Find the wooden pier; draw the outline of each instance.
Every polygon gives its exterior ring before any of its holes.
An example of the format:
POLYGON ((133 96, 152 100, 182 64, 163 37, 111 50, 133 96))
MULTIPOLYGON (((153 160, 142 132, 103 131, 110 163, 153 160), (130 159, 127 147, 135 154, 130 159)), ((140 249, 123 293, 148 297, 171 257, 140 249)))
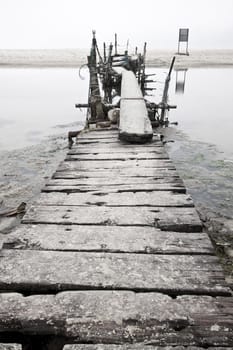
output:
POLYGON ((225 282, 222 270, 208 237, 203 228, 193 203, 160 140, 155 138, 150 143, 142 145, 127 144, 118 139, 118 131, 110 129, 83 133, 79 136, 77 144, 69 151, 65 160, 59 167, 38 198, 25 215, 22 223, 14 233, 10 234, 1 251, 0 266, 0 342, 21 343, 24 350, 58 350, 63 348, 71 350, 161 350, 233 349, 233 300, 231 291, 225 282))

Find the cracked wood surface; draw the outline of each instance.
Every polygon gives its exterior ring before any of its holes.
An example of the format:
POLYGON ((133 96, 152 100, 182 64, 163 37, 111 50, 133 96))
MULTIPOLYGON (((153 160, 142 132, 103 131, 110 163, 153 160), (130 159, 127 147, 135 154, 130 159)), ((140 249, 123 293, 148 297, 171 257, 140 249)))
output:
POLYGON ((138 168, 142 167, 147 168, 165 168, 173 170, 175 168, 171 160, 162 160, 158 159, 154 160, 140 160, 134 159, 136 160, 110 160, 106 161, 96 160, 89 161, 85 160, 77 161, 65 161, 59 165, 57 171, 72 170, 80 170, 84 169, 87 170, 94 169, 110 169, 133 168, 138 168))
POLYGON ((52 179, 56 178, 65 179, 73 178, 84 179, 98 178, 102 177, 103 181, 109 180, 109 184, 113 179, 122 181, 128 178, 128 184, 130 180, 139 177, 141 181, 144 179, 146 184, 146 179, 149 177, 154 177, 155 179, 159 178, 174 177, 179 178, 178 174, 174 167, 172 169, 164 168, 150 168, 138 167, 136 168, 129 168, 113 169, 98 169, 91 170, 87 169, 77 170, 71 170, 67 169, 63 170, 58 170, 53 174, 52 179))
MULTIPOLYGON (((205 347, 187 346, 159 346, 142 343, 135 343, 133 344, 118 345, 110 344, 111 345, 103 344, 89 345, 85 344, 65 345, 64 350, 202 350, 207 348, 205 347)), ((208 347, 208 350, 232 350, 232 348, 226 347, 208 347)))
POLYGON ((12 341, 16 331, 23 333, 37 333, 61 335, 73 342, 116 344, 129 343, 147 342, 147 344, 162 346, 174 345, 197 346, 228 346, 233 344, 233 319, 228 317, 229 312, 233 312, 232 298, 196 296, 181 296, 173 299, 168 296, 156 293, 136 293, 125 291, 82 291, 78 292, 65 292, 54 295, 38 295, 25 297, 17 293, 0 294, 0 340, 4 338, 5 334, 12 332, 12 341))
POLYGON ((0 341, 17 339, 17 335, 38 336, 51 335, 62 337, 65 343, 96 343, 72 346, 70 350, 163 350, 180 349, 196 350, 204 348, 217 349, 233 347, 233 301, 230 290, 226 285, 222 271, 206 233, 202 232, 203 228, 192 201, 185 193, 185 187, 170 159, 157 159, 167 155, 158 139, 142 146, 127 144, 118 140, 117 131, 98 131, 79 134, 78 144, 74 146, 46 186, 36 202, 27 212, 20 227, 14 233, 9 235, 0 256, 0 289, 9 293, 0 293, 0 341), (26 297, 12 292, 23 292, 31 296, 26 297), (59 293, 54 296, 47 293, 59 293))
POLYGON ((170 159, 165 151, 164 152, 160 151, 162 152, 139 153, 135 152, 119 153, 121 152, 115 153, 116 152, 108 153, 93 153, 83 154, 78 152, 76 153, 68 154, 65 159, 66 161, 73 160, 101 160, 105 161, 114 160, 131 160, 135 159, 144 160, 150 159, 148 160, 159 159, 170 159))
POLYGON ((4 249, 1 253, 0 260, 1 264, 0 269, 0 289, 4 290, 33 292, 48 291, 56 292, 60 290, 106 289, 121 290, 150 291, 156 291, 174 295, 187 294, 230 295, 230 290, 225 283, 221 267, 218 263, 218 259, 214 256, 204 255, 166 255, 115 253, 71 252, 67 252, 23 250, 4 249))
POLYGON ((45 186, 42 190, 42 192, 64 192, 68 193, 83 192, 100 192, 100 189, 102 192, 109 193, 133 192, 166 191, 171 191, 177 193, 186 193, 186 190, 183 184, 178 183, 158 183, 154 183, 138 184, 132 184, 134 185, 129 184, 123 185, 124 184, 114 185, 105 185, 107 186, 102 185, 101 187, 97 185, 82 185, 76 186, 67 184, 62 186, 56 185, 51 185, 45 186))
POLYGON ((165 152, 166 154, 168 153, 164 151, 164 147, 160 144, 161 145, 152 144, 154 145, 143 145, 139 147, 140 146, 134 145, 136 146, 130 145, 124 145, 112 144, 111 147, 104 147, 101 145, 90 146, 84 145, 78 145, 80 144, 73 146, 72 149, 67 152, 67 154, 91 154, 96 153, 111 154, 113 151, 115 154, 122 153, 126 154, 132 153, 136 153, 140 154, 143 153, 150 154, 150 153, 154 154, 163 153, 165 152))
POLYGON ((157 227, 164 230, 187 232, 198 232, 202 231, 202 224, 196 211, 195 208, 163 207, 121 207, 89 206, 88 209, 83 206, 34 206, 34 205, 29 208, 22 221, 23 223, 32 224, 63 224, 94 225, 121 226, 148 226, 157 227))
POLYGON ((95 205, 111 207, 113 206, 120 207, 122 206, 127 207, 147 206, 156 207, 194 207, 192 199, 189 195, 177 193, 175 193, 168 191, 142 192, 121 192, 111 193, 105 192, 101 189, 94 192, 77 193, 73 193, 69 194, 65 193, 43 193, 33 202, 37 205, 52 205, 57 206, 61 205, 72 206, 88 206, 95 205))
POLYGON ((125 176, 115 176, 115 178, 113 173, 107 179, 102 176, 102 174, 98 177, 99 173, 92 172, 93 177, 87 177, 77 174, 77 178, 71 179, 66 179, 60 178, 62 179, 53 178, 46 183, 46 187, 49 186, 66 186, 95 185, 107 186, 110 185, 115 185, 117 190, 117 185, 134 184, 162 184, 166 183, 170 184, 173 183, 184 186, 183 182, 178 176, 174 175, 174 176, 170 173, 163 177, 161 175, 153 176, 141 177, 131 176, 133 177, 125 176), (96 173, 96 178, 95 176, 96 173))
POLYGON ((110 252, 160 254, 214 254, 212 245, 206 233, 191 232, 190 233, 162 231, 158 229, 150 227, 97 226, 63 225, 21 225, 13 233, 8 235, 3 248, 46 250, 60 250, 81 251, 110 252))

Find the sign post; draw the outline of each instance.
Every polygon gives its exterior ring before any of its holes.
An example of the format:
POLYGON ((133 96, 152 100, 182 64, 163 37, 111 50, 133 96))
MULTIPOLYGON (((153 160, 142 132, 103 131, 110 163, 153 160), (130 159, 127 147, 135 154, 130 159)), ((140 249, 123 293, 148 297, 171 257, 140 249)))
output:
POLYGON ((183 55, 181 54, 185 55, 189 55, 188 48, 189 29, 187 28, 182 28, 180 29, 179 30, 178 50, 178 54, 183 55), (181 42, 185 42, 186 44, 186 49, 185 53, 181 52, 180 49, 180 44, 181 42))

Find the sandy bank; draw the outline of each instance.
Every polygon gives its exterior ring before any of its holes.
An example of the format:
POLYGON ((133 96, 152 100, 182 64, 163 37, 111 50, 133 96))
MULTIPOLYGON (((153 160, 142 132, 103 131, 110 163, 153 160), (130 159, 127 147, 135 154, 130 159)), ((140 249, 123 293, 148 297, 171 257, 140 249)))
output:
MULTIPOLYGON (((20 66, 27 67, 78 67, 86 63, 86 57, 88 53, 88 50, 82 49, 65 49, 63 50, 0 50, 0 67, 20 66)), ((194 51, 190 50, 190 56, 177 55, 175 67, 179 68, 200 67, 229 66, 233 66, 233 50, 208 50, 194 51)), ((147 56, 147 65, 152 67, 165 67, 169 66, 172 57, 175 53, 175 51, 156 50, 149 50, 147 56)))

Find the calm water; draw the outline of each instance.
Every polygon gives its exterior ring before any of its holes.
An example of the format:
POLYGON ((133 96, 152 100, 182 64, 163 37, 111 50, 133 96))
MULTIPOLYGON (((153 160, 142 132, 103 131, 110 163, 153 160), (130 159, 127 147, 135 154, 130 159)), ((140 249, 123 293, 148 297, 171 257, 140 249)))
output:
MULTIPOLYGON (((29 69, 4 68, 0 70, 0 196, 6 201, 22 200, 26 201, 38 192, 42 184, 41 178, 49 177, 66 151, 66 136, 67 130, 75 130, 81 128, 85 119, 85 111, 80 111, 74 108, 76 102, 86 102, 88 89, 87 71, 81 72, 87 79, 81 80, 76 69, 29 69)), ((197 205, 205 207, 221 215, 233 218, 233 100, 232 96, 233 86, 233 69, 224 68, 214 69, 190 69, 186 72, 185 83, 183 87, 184 72, 173 73, 170 89, 170 104, 177 104, 177 109, 170 112, 169 120, 178 121, 179 125, 164 130, 167 140, 176 141, 168 144, 167 148, 197 205), (182 94, 176 92, 176 87, 184 90, 182 94)), ((163 85, 167 71, 166 69, 149 69, 148 73, 156 73, 155 79, 157 80, 155 95, 147 98, 159 102, 161 98, 163 85)))
POLYGON ((78 71, 74 69, 32 69, 28 68, 24 69, 14 68, 9 69, 0 69, 0 150, 8 150, 21 148, 35 144, 43 140, 45 136, 57 134, 61 133, 67 125, 70 130, 69 123, 75 130, 75 124, 84 120, 85 115, 74 107, 75 103, 80 102, 86 102, 88 87, 88 81, 79 79, 78 71))

